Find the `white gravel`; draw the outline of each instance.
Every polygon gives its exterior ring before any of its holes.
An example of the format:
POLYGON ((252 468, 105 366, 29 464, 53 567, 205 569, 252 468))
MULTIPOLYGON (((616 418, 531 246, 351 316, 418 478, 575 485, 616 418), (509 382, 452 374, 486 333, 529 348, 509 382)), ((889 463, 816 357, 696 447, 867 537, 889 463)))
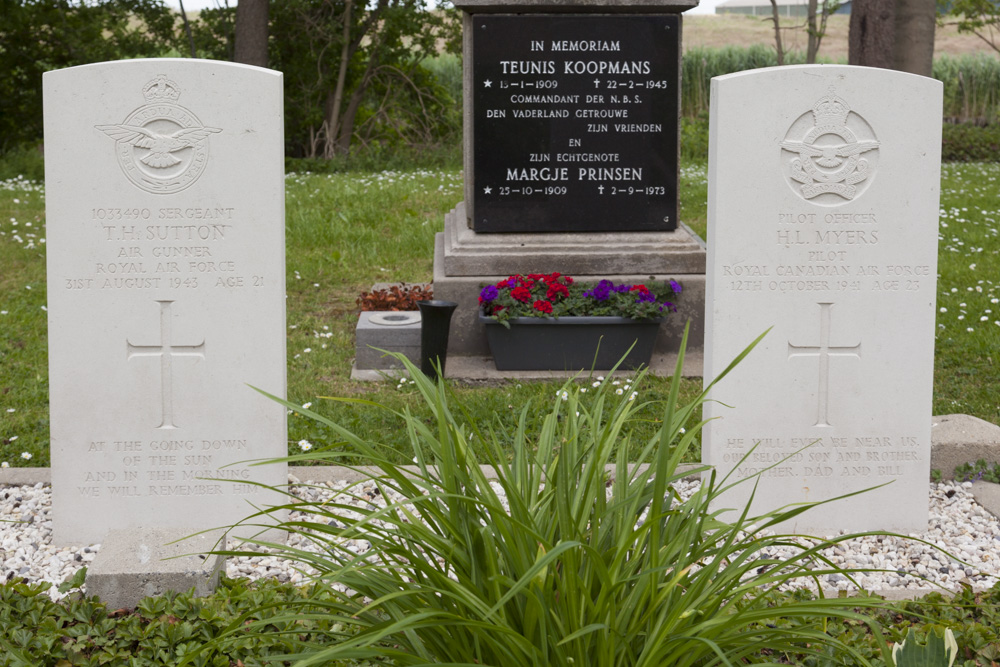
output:
MULTIPOLYGON (((890 537, 871 537, 851 540, 825 552, 833 562, 844 568, 875 568, 889 571, 855 575, 859 584, 868 590, 923 589, 939 585, 955 590, 961 582, 988 589, 1000 580, 1000 521, 973 499, 970 482, 930 484, 930 517, 926 532, 912 535, 937 546, 962 559, 965 565, 920 542, 890 537)), ((51 542, 51 497, 49 484, 0 487, 0 573, 5 580, 61 583, 94 559, 101 545, 71 548, 55 548, 51 542)), ((307 578, 293 563, 263 552, 259 557, 229 558, 226 573, 231 577, 274 578, 295 583, 307 578)), ((348 486, 346 481, 294 486, 293 491, 303 499, 313 501, 330 500, 357 505, 385 505, 385 500, 370 484, 353 487, 356 498, 343 492, 348 486)), ((855 587, 841 575, 826 575, 825 587, 851 590, 855 587)), ((678 490, 684 498, 697 487, 698 481, 682 482, 678 490)), ((368 542, 360 540, 348 546, 360 552, 368 550, 368 542)), ((292 544, 307 548, 303 539, 292 535, 292 544)), ((60 597, 54 585, 49 594, 56 598, 60 597)), ((772 557, 783 555, 773 551, 765 555, 772 557)))

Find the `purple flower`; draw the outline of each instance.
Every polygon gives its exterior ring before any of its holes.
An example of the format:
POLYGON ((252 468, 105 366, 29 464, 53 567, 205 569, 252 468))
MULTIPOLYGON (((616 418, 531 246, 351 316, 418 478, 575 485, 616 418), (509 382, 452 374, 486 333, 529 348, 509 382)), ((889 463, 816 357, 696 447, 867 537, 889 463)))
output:
POLYGON ((608 280, 601 280, 593 289, 586 292, 584 292, 584 296, 592 297, 597 301, 604 301, 608 299, 611 292, 614 288, 614 286, 612 282, 608 280))
POLYGON ((671 302, 666 301, 660 306, 659 311, 662 312, 666 309, 671 312, 677 312, 677 307, 671 302))
POLYGON ((622 284, 624 285, 620 285, 612 287, 612 290, 617 293, 626 293, 631 291, 632 285, 622 284))
POLYGON ((490 285, 483 288, 479 296, 479 302, 481 303, 490 302, 498 297, 498 289, 494 286, 490 285))
POLYGON ((679 283, 672 279, 670 279, 669 282, 670 286, 674 293, 678 293, 678 294, 682 291, 682 287, 679 283))
POLYGON ((656 297, 652 293, 648 292, 641 292, 636 300, 636 303, 651 302, 656 302, 656 297))

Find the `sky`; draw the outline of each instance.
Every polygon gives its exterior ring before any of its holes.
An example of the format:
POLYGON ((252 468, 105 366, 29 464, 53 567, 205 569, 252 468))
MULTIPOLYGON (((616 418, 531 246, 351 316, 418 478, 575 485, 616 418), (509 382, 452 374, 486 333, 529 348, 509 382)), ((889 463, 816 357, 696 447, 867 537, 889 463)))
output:
MULTIPOLYGON (((192 11, 215 7, 224 5, 222 0, 184 0, 184 4, 185 10, 192 11)), ((687 12, 689 14, 710 14, 714 13, 714 7, 723 0, 702 0, 698 7, 687 12)), ((176 0, 167 0, 166 4, 178 10, 180 3, 176 0)), ((229 0, 229 6, 236 6, 237 0, 229 0)))

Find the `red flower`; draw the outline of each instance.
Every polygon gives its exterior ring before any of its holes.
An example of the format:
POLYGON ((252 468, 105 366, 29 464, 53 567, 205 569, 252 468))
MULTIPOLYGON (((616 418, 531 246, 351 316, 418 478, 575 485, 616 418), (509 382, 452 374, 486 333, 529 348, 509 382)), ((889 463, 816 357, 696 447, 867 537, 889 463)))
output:
POLYGON ((558 296, 567 297, 570 295, 567 287, 559 283, 549 283, 546 298, 551 300, 558 296))
POLYGON ((649 293, 648 289, 645 285, 639 284, 641 285, 633 285, 629 291, 638 291, 643 294, 649 293))
POLYGON ((533 305, 534 309, 540 312, 548 314, 552 313, 553 309, 552 305, 550 302, 542 300, 536 300, 533 305))
POLYGON ((572 285, 574 282, 573 278, 569 276, 563 276, 566 285, 572 285))
POLYGON ((527 303, 531 301, 532 296, 530 292, 526 287, 522 286, 518 286, 511 291, 511 297, 519 301, 527 303))

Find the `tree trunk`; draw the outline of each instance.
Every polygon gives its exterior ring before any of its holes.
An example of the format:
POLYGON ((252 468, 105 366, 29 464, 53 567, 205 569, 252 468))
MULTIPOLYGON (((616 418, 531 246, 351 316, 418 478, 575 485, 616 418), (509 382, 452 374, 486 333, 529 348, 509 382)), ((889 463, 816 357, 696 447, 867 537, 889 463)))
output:
POLYGON ((350 32, 352 16, 352 0, 345 0, 343 18, 342 45, 337 81, 332 96, 328 96, 325 124, 327 128, 324 158, 331 159, 337 150, 341 108, 342 104, 347 70, 354 51, 350 39, 350 32))
POLYGON ((894 64, 895 20, 895 0, 853 0, 851 8, 849 35, 849 64, 892 69, 894 64))
POLYGON ((180 11, 185 31, 189 42, 190 52, 190 57, 193 59, 197 57, 191 26, 183 4, 183 0, 179 0, 180 11))
POLYGON ((240 0, 236 8, 235 43, 234 62, 263 67, 268 67, 268 34, 269 0, 240 0))
POLYGON ((784 65, 784 52, 781 38, 779 12, 776 0, 770 0, 772 7, 772 19, 774 26, 777 61, 777 65, 780 66, 784 65))
POLYGON ((936 21, 936 0, 896 0, 894 59, 894 69, 930 77, 932 73, 933 62, 934 36, 936 21))
POLYGON ((352 94, 347 107, 343 115, 338 133, 338 150, 343 153, 348 153, 353 134, 356 115, 366 90, 370 84, 379 59, 379 48, 382 42, 384 33, 380 31, 373 38, 372 46, 368 63, 359 83, 352 94))
POLYGON ((817 0, 808 0, 807 7, 807 45, 806 64, 815 64, 822 35, 821 30, 817 25, 817 0))

